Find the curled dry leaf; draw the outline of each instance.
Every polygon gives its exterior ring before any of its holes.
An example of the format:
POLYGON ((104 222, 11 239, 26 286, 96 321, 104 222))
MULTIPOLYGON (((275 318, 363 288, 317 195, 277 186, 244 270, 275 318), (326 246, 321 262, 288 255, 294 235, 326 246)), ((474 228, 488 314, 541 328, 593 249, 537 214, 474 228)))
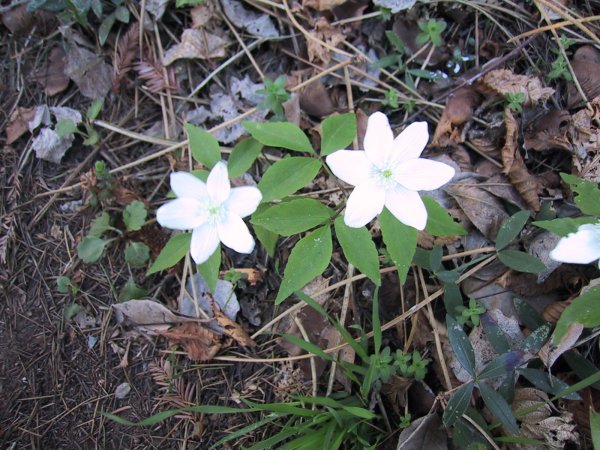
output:
POLYGON ((226 55, 225 49, 228 43, 228 41, 220 37, 205 30, 189 29, 184 29, 181 39, 181 43, 173 46, 166 52, 163 58, 163 63, 166 67, 179 59, 209 59, 223 57, 226 55))
POLYGON ((142 329, 147 332, 154 333, 161 330, 166 330, 171 324, 190 320, 189 318, 181 317, 175 314, 163 305, 157 301, 149 299, 136 299, 112 305, 115 312, 116 319, 119 324, 135 326, 142 329))
POLYGON ((478 186, 479 182, 474 178, 466 178, 446 187, 445 190, 455 199, 459 206, 474 226, 489 240, 494 240, 503 221, 509 217, 501 201, 496 197, 485 190, 478 186))
POLYGON ((526 129, 524 135, 524 148, 542 151, 557 148, 570 151, 574 149, 569 135, 569 126, 571 122, 571 115, 566 111, 552 108, 531 123, 526 129))
POLYGON ((28 129, 29 122, 35 117, 37 108, 33 107, 29 108, 17 107, 13 112, 10 117, 8 125, 6 127, 7 146, 11 144, 24 134, 28 129))
POLYGON ((236 27, 244 29, 254 36, 261 38, 271 38, 279 36, 279 32, 275 27, 270 17, 266 14, 261 14, 252 10, 245 8, 242 1, 238 0, 221 0, 221 4, 224 12, 229 19, 236 27))
POLYGON ((216 308, 213 301, 212 306, 213 315, 216 319, 218 324, 226 335, 234 339, 241 346, 250 348, 254 348, 256 344, 250 337, 247 332, 243 329, 241 325, 227 317, 223 312, 216 308))
POLYGON ((209 361, 217 354, 221 347, 219 337, 213 332, 203 327, 196 323, 188 322, 166 331, 159 331, 159 334, 167 338, 172 345, 181 345, 187 353, 190 359, 196 361, 209 361))
POLYGON ((541 102, 545 102, 555 91, 551 88, 542 86, 541 80, 535 77, 524 75, 518 75, 507 69, 500 69, 491 71, 478 81, 479 89, 485 92, 490 91, 495 94, 503 97, 507 94, 516 94, 520 93, 524 95, 524 105, 529 106, 536 105, 541 102))
POLYGON ((540 209, 539 193, 541 190, 540 186, 535 177, 530 174, 520 153, 518 142, 518 132, 519 128, 518 123, 512 112, 508 108, 505 110, 506 138, 505 144, 501 151, 502 160, 504 168, 504 172, 508 177, 511 183, 520 194, 530 208, 536 212, 540 209))
POLYGON ((64 71, 66 60, 66 55, 62 47, 53 47, 46 62, 43 67, 35 72, 33 76, 35 80, 41 84, 44 88, 46 95, 52 96, 64 91, 67 88, 70 81, 69 78, 64 71))
POLYGON ((303 0, 302 3, 303 7, 307 7, 312 8, 319 11, 324 11, 331 10, 345 3, 348 0, 303 0))
MULTIPOLYGON (((576 51, 572 59, 571 64, 574 73, 588 101, 600 95, 600 52, 590 45, 584 45, 576 51)), ((573 108, 582 104, 583 100, 578 90, 573 82, 569 82, 567 97, 567 104, 568 108, 573 108)))
POLYGON ((557 344, 552 337, 539 351, 539 357, 547 368, 551 368, 555 361, 564 353, 572 349, 576 343, 584 329, 583 325, 573 321, 569 326, 567 331, 557 344))
POLYGON ((448 97, 447 103, 441 118, 437 125, 431 145, 441 147, 450 146, 464 142, 464 138, 462 135, 463 125, 472 118, 473 112, 481 101, 481 97, 473 88, 467 87, 459 89, 448 97))
POLYGON ((298 94, 299 98, 299 104, 301 109, 308 114, 315 117, 322 118, 331 114, 334 112, 335 108, 327 89, 320 79, 302 88, 298 94))
POLYGON ((564 301, 554 302, 548 305, 543 311, 542 316, 544 320, 553 324, 556 324, 560 318, 563 312, 569 304, 571 304, 575 298, 575 297, 569 299, 564 301))
POLYGON ((431 450, 444 450, 448 448, 448 437, 442 426, 441 420, 438 414, 432 413, 419 418, 415 420, 405 429, 401 432, 396 450, 420 450, 424 449, 431 450))

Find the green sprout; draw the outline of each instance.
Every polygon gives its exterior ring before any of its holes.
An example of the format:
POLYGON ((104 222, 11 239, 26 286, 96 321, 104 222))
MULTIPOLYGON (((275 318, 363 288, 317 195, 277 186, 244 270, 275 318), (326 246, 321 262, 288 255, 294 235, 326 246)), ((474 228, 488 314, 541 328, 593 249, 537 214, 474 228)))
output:
POLYGON ((572 76, 569 70, 567 62, 563 54, 559 54, 556 59, 552 63, 551 70, 548 74, 548 78, 552 80, 562 78, 567 81, 572 81, 572 76))
POLYGON ((411 425, 411 420, 412 418, 410 413, 409 413, 404 416, 400 416, 399 428, 402 429, 406 428, 411 425))
POLYGON ((270 110, 274 113, 276 118, 280 119, 284 119, 284 113, 282 104, 290 98, 289 92, 285 88, 286 78, 283 74, 273 81, 267 78, 264 81, 264 89, 257 90, 257 93, 264 96, 264 98, 258 106, 261 109, 270 110))
POLYGON ((404 378, 413 378, 418 381, 423 380, 427 372, 427 367, 430 361, 429 359, 424 359, 419 351, 415 350, 412 354, 405 354, 401 351, 397 349, 394 364, 404 378))
POLYGON ((383 99, 381 103, 382 103, 382 105, 390 107, 395 109, 399 108, 398 98, 399 98, 397 91, 392 90, 388 90, 385 94, 383 99))
POLYGON ((417 45, 423 45, 430 41, 432 42, 434 46, 438 47, 442 46, 443 42, 441 37, 441 33, 445 30, 447 26, 446 22, 442 20, 438 21, 434 19, 430 19, 427 21, 419 21, 418 26, 421 31, 417 36, 416 41, 417 45))
POLYGON ((462 325, 468 324, 466 325, 478 326, 480 322, 480 315, 484 314, 486 311, 485 307, 481 305, 474 299, 470 298, 468 307, 463 306, 457 307, 457 312, 460 314, 457 318, 458 323, 462 325))
POLYGON ((513 110, 517 112, 522 112, 523 108, 522 107, 525 100, 525 94, 521 92, 514 93, 509 93, 505 94, 506 108, 513 110))

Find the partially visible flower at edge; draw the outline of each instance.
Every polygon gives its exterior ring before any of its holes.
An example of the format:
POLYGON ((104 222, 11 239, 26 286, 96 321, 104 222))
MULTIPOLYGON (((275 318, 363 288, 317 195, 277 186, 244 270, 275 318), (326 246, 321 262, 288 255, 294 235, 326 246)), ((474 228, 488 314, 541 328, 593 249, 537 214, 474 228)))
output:
POLYGON ((346 225, 357 228, 365 225, 382 212, 384 206, 400 221, 419 230, 424 229, 427 221, 427 211, 417 191, 437 189, 452 179, 456 171, 449 165, 419 157, 428 142, 429 136, 426 122, 414 122, 395 138, 386 116, 379 111, 369 117, 364 142, 365 151, 339 150, 327 156, 326 161, 334 174, 339 178, 355 187, 348 199, 344 219, 346 225))
POLYGON ((600 222, 595 224, 584 224, 579 226, 577 232, 571 233, 566 237, 561 238, 555 248, 550 252, 550 256, 553 260, 568 263, 588 264, 596 260, 600 259, 600 222))
POLYGON ((252 214, 257 208, 263 196, 257 187, 249 186, 231 188, 226 163, 218 162, 211 171, 206 183, 186 172, 171 173, 170 180, 171 187, 177 198, 162 205, 157 211, 157 221, 161 226, 178 230, 192 230, 190 253, 196 264, 201 264, 207 261, 217 248, 220 242, 240 253, 252 253, 255 242, 242 218, 252 214))

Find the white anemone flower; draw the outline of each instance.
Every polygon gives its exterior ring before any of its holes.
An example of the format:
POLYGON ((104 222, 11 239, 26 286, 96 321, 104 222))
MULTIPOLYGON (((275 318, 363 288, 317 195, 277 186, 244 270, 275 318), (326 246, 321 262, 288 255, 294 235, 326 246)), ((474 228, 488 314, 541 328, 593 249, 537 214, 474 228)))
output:
POLYGON ((568 263, 588 264, 596 260, 600 259, 600 223, 594 224, 584 224, 579 226, 578 231, 560 239, 556 247, 550 252, 550 256, 553 260, 568 263))
POLYGON ((451 166, 443 163, 419 158, 429 139, 427 124, 423 122, 413 123, 395 138, 386 116, 378 111, 369 117, 364 142, 365 151, 339 150, 327 156, 326 162, 337 177, 355 187, 348 199, 344 219, 347 226, 357 228, 365 225, 382 212, 384 206, 400 221, 419 230, 424 229, 427 221, 427 211, 417 191, 437 189, 451 180, 455 172, 451 166))
POLYGON ((258 188, 250 186, 231 188, 226 163, 218 162, 211 171, 206 183, 191 174, 183 172, 172 173, 170 177, 171 188, 178 198, 166 203, 157 210, 157 221, 161 226, 178 230, 192 230, 190 253, 196 264, 205 263, 221 243, 240 253, 252 253, 255 242, 242 218, 248 216, 254 212, 262 199, 262 195, 258 188))

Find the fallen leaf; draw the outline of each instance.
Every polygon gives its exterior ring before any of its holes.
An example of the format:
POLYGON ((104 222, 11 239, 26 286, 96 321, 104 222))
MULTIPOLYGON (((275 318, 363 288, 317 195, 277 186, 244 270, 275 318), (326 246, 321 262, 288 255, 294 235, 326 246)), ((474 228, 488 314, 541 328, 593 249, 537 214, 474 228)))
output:
POLYGON ((191 29, 186 29, 182 32, 181 43, 173 46, 164 54, 163 63, 166 67, 179 59, 209 59, 227 56, 225 51, 228 41, 216 35, 203 30, 191 29))
POLYGON ((133 67, 133 62, 139 53, 139 22, 134 22, 124 34, 120 36, 116 49, 113 65, 113 70, 112 91, 118 93, 120 89, 123 78, 133 67))
POLYGON ((210 23, 218 17, 218 13, 215 2, 205 2, 190 9, 190 14, 192 21, 192 28, 202 28, 210 23))
POLYGON ((173 94, 179 90, 179 84, 173 67, 169 67, 165 68, 164 65, 153 57, 151 52, 147 52, 145 59, 135 64, 134 68, 138 75, 144 82, 149 91, 156 93, 169 89, 173 94))
POLYGON ((69 77, 65 74, 64 70, 66 62, 66 55, 62 47, 52 47, 45 65, 34 73, 33 78, 44 87, 46 95, 52 96, 64 91, 67 88, 70 81, 69 77))
POLYGON ((329 23, 325 17, 319 17, 314 26, 314 30, 308 32, 317 39, 315 40, 311 39, 307 40, 307 51, 309 61, 316 64, 328 64, 331 60, 331 55, 330 50, 319 43, 318 41, 322 41, 326 43, 331 47, 336 47, 346 40, 346 36, 342 33, 338 27, 334 27, 329 23))
MULTIPOLYGON (((331 10, 345 3, 348 0, 303 0, 302 3, 303 7, 307 7, 312 8, 319 11, 326 11, 331 10)), ((417 0, 412 0, 415 1, 417 0)))
POLYGON ((397 375, 392 375, 388 381, 381 386, 381 393, 384 394, 392 406, 397 415, 401 415, 403 410, 407 404, 407 396, 409 389, 414 382, 414 380, 397 375))
POLYGON ((49 128, 43 128, 38 135, 32 142, 32 146, 38 158, 43 159, 58 164, 66 152, 71 146, 74 140, 74 136, 72 135, 61 137, 53 130, 49 128))
POLYGON ((412 8, 416 4, 416 0, 374 0, 374 4, 382 8, 389 9, 392 14, 412 8))
POLYGON ((152 15, 155 21, 159 21, 165 13, 169 0, 146 0, 145 10, 152 15))
POLYGON ((115 312, 117 323, 125 325, 129 325, 141 328, 145 331, 152 333, 169 328, 174 323, 189 321, 196 321, 194 319, 178 316, 159 302, 151 299, 137 299, 111 305, 115 312))
POLYGON ((298 94, 300 108, 306 113, 320 119, 333 113, 335 109, 333 103, 325 85, 320 80, 309 84, 300 90, 298 94))
MULTIPOLYGON (((590 45, 584 45, 577 49, 571 61, 571 65, 574 73, 582 89, 588 100, 600 96, 600 52, 594 47, 590 45)), ((573 82, 569 82, 567 94, 567 105, 569 109, 573 108, 582 104, 583 100, 578 90, 573 82)))
POLYGON ((446 105, 435 131, 431 144, 432 146, 443 147, 459 144, 464 142, 464 136, 462 136, 463 125, 472 118, 473 111, 481 101, 481 97, 473 88, 467 87, 459 89, 448 97, 446 105))
POLYGON ((409 426, 400 433, 397 450, 443 450, 448 448, 448 438, 442 426, 442 423, 438 414, 432 413, 414 420, 409 426))
POLYGON ((213 301, 212 306, 212 312, 218 324, 223 331, 223 333, 234 339, 241 346, 250 348, 254 348, 256 344, 250 337, 247 332, 243 329, 241 325, 227 317, 225 314, 215 307, 213 301))
POLYGON ((539 195, 541 188, 535 177, 529 173, 519 149, 518 139, 519 125, 511 110, 505 109, 506 136, 505 144, 501 151, 502 160, 504 168, 504 172, 508 177, 514 187, 520 194, 531 209, 536 212, 540 209, 539 195))
POLYGON ((245 8, 240 0, 221 0, 221 4, 224 12, 227 17, 236 27, 244 29, 254 36, 261 38, 269 38, 278 37, 280 34, 274 25, 270 17, 266 14, 262 14, 250 9, 245 8))
POLYGON ((549 370, 556 360, 564 353, 572 349, 578 340, 584 328, 582 324, 574 322, 569 325, 567 330, 561 339, 557 344, 552 337, 539 351, 539 357, 549 370))
POLYGON ((76 45, 74 41, 70 41, 71 46, 67 54, 67 60, 64 72, 67 76, 73 80, 80 90, 81 94, 92 99, 104 98, 111 88, 112 84, 112 71, 109 65, 104 62, 102 56, 96 54, 82 47, 76 45))
POLYGON ((478 82, 478 87, 485 92, 489 91, 504 98, 508 94, 516 94, 520 93, 524 95, 524 105, 529 106, 534 106, 541 102, 545 102, 555 91, 551 88, 543 86, 539 78, 525 75, 518 75, 507 69, 498 69, 489 72, 482 78, 478 82))
POLYGON ((187 353, 189 359, 196 361, 209 361, 216 355, 221 348, 219 337, 213 332, 203 327, 196 323, 189 322, 178 326, 166 331, 159 331, 159 334, 167 338, 172 345, 181 345, 187 353))
POLYGON ((5 144, 10 145, 25 133, 29 129, 28 124, 34 117, 37 109, 34 107, 29 108, 17 107, 10 116, 9 121, 6 127, 6 136, 7 140, 5 144))
POLYGON ((528 125, 524 134, 524 148, 542 151, 557 148, 572 151, 573 146, 568 135, 571 118, 570 114, 566 111, 552 108, 528 125))
POLYGON ((467 178, 449 185, 445 189, 456 201, 473 225, 489 240, 494 241, 498 231, 503 221, 509 217, 501 201, 496 197, 478 186, 478 181, 474 178, 467 178))

